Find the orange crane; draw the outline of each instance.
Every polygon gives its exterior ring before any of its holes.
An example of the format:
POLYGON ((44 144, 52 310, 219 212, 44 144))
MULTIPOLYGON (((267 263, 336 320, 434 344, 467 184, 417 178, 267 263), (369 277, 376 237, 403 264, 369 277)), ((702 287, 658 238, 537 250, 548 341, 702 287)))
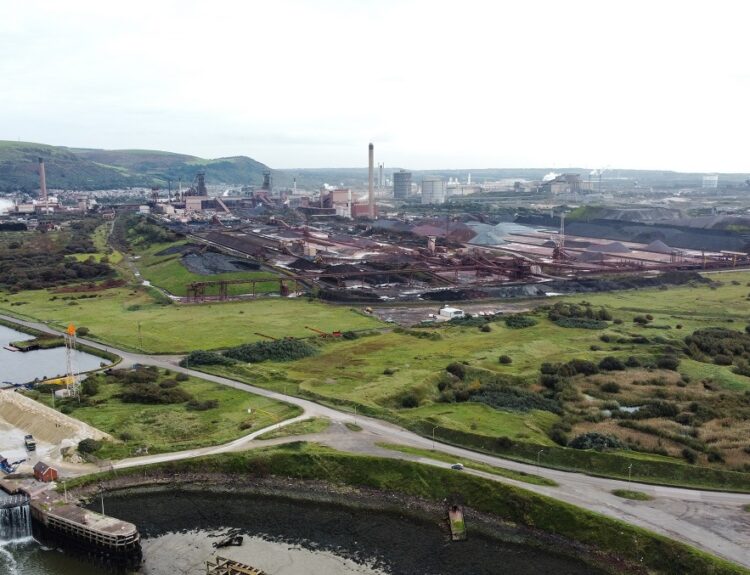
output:
POLYGON ((319 334, 320 336, 324 338, 329 337, 341 337, 342 335, 343 334, 339 331, 334 331, 330 333, 321 330, 308 326, 303 326, 307 329, 314 332, 319 334))

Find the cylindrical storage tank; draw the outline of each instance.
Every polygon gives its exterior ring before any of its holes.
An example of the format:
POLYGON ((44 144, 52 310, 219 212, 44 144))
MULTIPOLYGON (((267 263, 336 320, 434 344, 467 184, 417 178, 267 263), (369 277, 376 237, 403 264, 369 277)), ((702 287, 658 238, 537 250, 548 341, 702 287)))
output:
POLYGON ((402 170, 393 173, 393 193, 395 199, 406 199, 411 193, 411 182, 412 176, 411 172, 402 170))
POLYGON ((426 178, 422 180, 422 204, 441 204, 445 202, 446 194, 445 182, 439 178, 426 178))

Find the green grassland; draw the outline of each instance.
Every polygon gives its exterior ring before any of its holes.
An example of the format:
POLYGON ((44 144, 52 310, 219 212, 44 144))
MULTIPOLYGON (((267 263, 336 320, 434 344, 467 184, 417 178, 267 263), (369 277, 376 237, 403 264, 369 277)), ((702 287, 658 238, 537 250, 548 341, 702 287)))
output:
POLYGON ((722 450, 727 464, 698 455, 699 467, 687 465, 681 455, 685 443, 674 433, 687 433, 689 428, 655 418, 646 422, 661 429, 662 435, 619 427, 597 415, 610 400, 626 405, 640 405, 656 398, 675 401, 685 409, 689 401, 720 401, 703 387, 710 385, 731 394, 750 390, 750 378, 733 373, 732 367, 700 362, 683 357, 678 373, 650 368, 571 379, 575 391, 565 402, 565 412, 577 414, 570 437, 592 431, 616 435, 631 444, 631 449, 602 452, 576 450, 555 445, 548 434, 561 417, 551 411, 498 409, 477 402, 440 402, 437 383, 447 365, 456 361, 490 373, 508 376, 525 389, 539 390, 539 367, 542 362, 558 363, 580 358, 597 363, 607 355, 623 359, 634 356, 646 365, 670 349, 680 349, 684 337, 696 329, 719 325, 742 330, 750 318, 750 304, 747 300, 749 272, 720 275, 721 285, 646 290, 568 297, 568 301, 606 305, 620 323, 609 322, 606 330, 563 328, 548 320, 543 310, 536 314, 538 325, 523 329, 509 329, 501 322, 492 323, 490 332, 459 325, 443 325, 418 330, 434 337, 416 337, 413 331, 397 330, 348 341, 337 341, 324 344, 320 354, 296 361, 206 367, 202 369, 287 393, 291 393, 397 422, 428 436, 434 432, 439 439, 535 463, 537 450, 544 449, 542 464, 625 478, 631 462, 633 476, 641 481, 748 490, 747 474, 725 471, 742 469, 748 462, 747 452, 727 435, 745 433, 742 421, 731 419, 730 414, 698 431, 710 447, 722 450), (633 316, 653 314, 651 325, 670 325, 670 330, 634 325, 633 316), (619 381, 623 390, 612 395, 598 388, 607 380, 619 381), (618 339, 647 336, 649 344, 619 343, 618 339), (512 448, 496 444, 496 438, 507 438, 515 442, 512 448), (417 398, 417 406, 404 407, 405 396, 417 398), (512 364, 500 364, 499 355, 510 355, 512 364))
MULTIPOLYGON (((337 484, 400 493, 441 503, 460 493, 463 505, 482 512, 492 514, 512 524, 527 526, 559 537, 593 546, 603 553, 601 560, 612 567, 610 553, 626 560, 626 568, 661 575, 676 573, 684 575, 740 575, 749 573, 746 569, 686 545, 635 526, 512 486, 469 475, 410 462, 344 454, 310 444, 293 444, 284 447, 165 463, 147 468, 135 468, 89 476, 68 482, 69 489, 129 476, 137 483, 140 477, 146 484, 152 477, 189 478, 191 474, 222 473, 241 477, 256 476, 328 481, 337 484)), ((534 544, 533 534, 528 540, 534 544)))
POLYGON ((265 433, 256 438, 262 440, 267 440, 284 437, 304 435, 318 433, 325 431, 330 425, 330 420, 325 417, 317 417, 290 424, 285 426, 265 433))
MULTIPOLYGON (((125 403, 118 396, 127 385, 102 375, 92 376, 99 384, 97 393, 89 398, 79 407, 75 401, 55 405, 74 417, 112 435, 117 442, 106 442, 97 456, 103 458, 121 458, 134 455, 138 448, 147 448, 149 453, 161 453, 222 444, 277 422, 299 415, 302 411, 294 406, 196 378, 178 384, 198 402, 215 400, 218 406, 203 411, 188 409, 185 403, 157 404, 125 403)), ((51 395, 38 394, 37 400, 52 406, 51 395)), ((162 372, 159 377, 160 381, 173 377, 162 372)))
MULTIPOLYGON (((187 294, 186 286, 193 282, 229 280, 249 280, 259 278, 267 278, 273 273, 261 271, 247 271, 202 275, 190 272, 182 263, 180 254, 156 255, 168 248, 184 245, 187 241, 154 244, 145 249, 136 251, 138 258, 135 262, 144 279, 148 280, 151 284, 162 288, 174 295, 183 296, 187 294)), ((279 291, 279 281, 257 283, 255 289, 256 293, 270 293, 279 291)), ((252 293, 252 285, 229 285, 229 295, 236 295, 252 293)))
POLYGON ((200 349, 218 349, 264 339, 254 333, 260 332, 276 337, 306 337, 312 334, 303 326, 310 325, 326 331, 371 329, 381 327, 381 323, 375 319, 343 306, 331 306, 302 299, 274 299, 194 305, 162 305, 143 289, 116 288, 96 292, 96 297, 62 302, 49 290, 24 291, 17 294, 0 294, 0 311, 23 318, 41 319, 58 328, 65 328, 69 323, 90 328, 90 337, 128 349, 157 353, 177 353, 200 349))

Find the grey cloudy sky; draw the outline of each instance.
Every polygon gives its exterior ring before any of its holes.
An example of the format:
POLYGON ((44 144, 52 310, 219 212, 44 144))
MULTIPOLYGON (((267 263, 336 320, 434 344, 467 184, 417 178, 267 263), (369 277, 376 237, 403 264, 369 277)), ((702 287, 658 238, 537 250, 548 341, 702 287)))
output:
POLYGON ((0 0, 0 138, 85 147, 162 149, 212 157, 246 154, 275 167, 364 166, 368 140, 375 141, 378 162, 414 168, 453 168, 563 166, 657 168, 691 171, 750 171, 745 139, 750 130, 750 68, 746 27, 750 10, 743 1, 542 0, 486 1, 462 0, 84 1, 0 0))

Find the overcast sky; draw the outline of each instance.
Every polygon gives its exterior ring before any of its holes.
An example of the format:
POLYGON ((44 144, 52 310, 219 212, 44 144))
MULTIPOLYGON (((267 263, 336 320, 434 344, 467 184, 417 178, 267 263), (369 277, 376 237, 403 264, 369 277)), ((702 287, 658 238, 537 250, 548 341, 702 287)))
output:
POLYGON ((750 9, 743 1, 536 0, 490 1, 383 0, 139 1, 67 1, 0 0, 0 138, 84 147, 161 149, 209 157, 248 155, 275 168, 365 166, 368 140, 375 143, 377 162, 416 169, 443 168, 604 166, 692 171, 750 171, 747 136, 750 132, 750 51, 747 28, 750 9))

